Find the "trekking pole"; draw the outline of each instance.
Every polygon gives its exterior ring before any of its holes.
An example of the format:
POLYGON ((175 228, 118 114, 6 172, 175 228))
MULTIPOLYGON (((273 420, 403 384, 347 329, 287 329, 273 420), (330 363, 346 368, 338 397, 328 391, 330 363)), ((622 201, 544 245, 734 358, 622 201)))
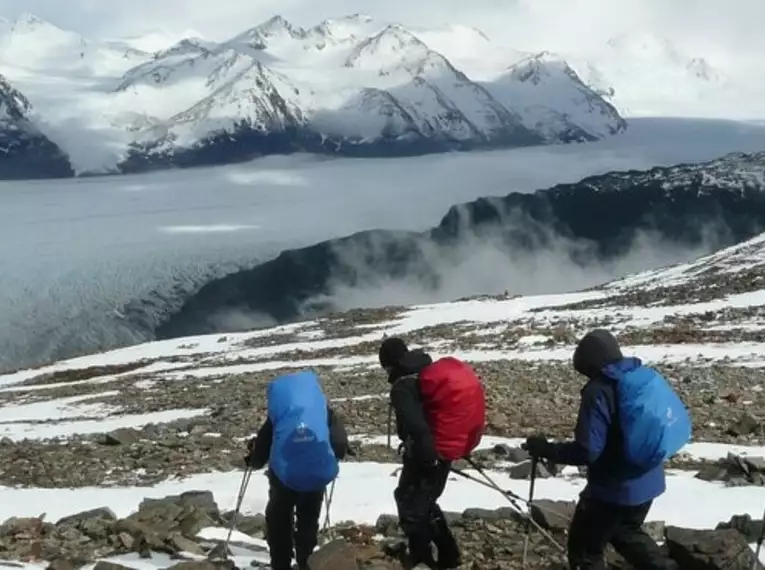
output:
POLYGON ((235 508, 225 541, 223 544, 223 557, 228 556, 228 547, 235 527, 238 521, 240 511, 253 470, 249 465, 245 470, 242 478, 235 508))
POLYGON ((753 560, 752 570, 757 570, 762 567, 760 561, 760 555, 763 543, 765 540, 765 511, 763 514, 763 520, 761 524, 759 533, 756 544, 754 562, 753 560))
POLYGON ((529 507, 529 518, 527 519, 523 549, 522 558, 522 567, 526 568, 528 559, 527 558, 529 542, 530 538, 531 524, 527 521, 531 520, 531 515, 530 511, 532 502, 534 497, 534 491, 538 461, 537 457, 531 457, 531 471, 529 476, 530 482, 528 505, 529 507))
POLYGON ((388 407, 387 430, 387 446, 390 450, 391 446, 392 426, 391 428, 392 420, 392 414, 393 408, 390 402, 388 407))
POLYGON ((505 491, 478 466, 475 463, 471 458, 466 458, 467 462, 486 479, 485 483, 474 477, 457 469, 452 468, 452 472, 477 483, 481 484, 498 492, 505 497, 520 515, 525 516, 527 521, 532 525, 554 546, 562 552, 567 551, 557 540, 532 517, 530 511, 527 513, 519 506, 518 501, 525 502, 527 501, 511 491, 505 491))
POLYGON ((330 513, 331 505, 334 493, 335 487, 336 479, 332 481, 330 488, 329 493, 325 490, 324 494, 325 512, 325 518, 323 528, 323 530, 328 532, 329 539, 332 540, 332 532, 330 528, 331 524, 330 513))

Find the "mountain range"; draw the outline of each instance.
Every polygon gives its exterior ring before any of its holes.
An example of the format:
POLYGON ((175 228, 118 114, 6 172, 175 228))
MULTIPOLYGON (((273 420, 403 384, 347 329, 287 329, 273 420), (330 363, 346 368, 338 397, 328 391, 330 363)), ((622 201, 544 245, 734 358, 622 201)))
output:
POLYGON ((0 26, 0 74, 8 88, 1 91, 4 139, 22 134, 41 142, 37 145, 16 145, 15 158, 0 157, 0 178, 19 178, 133 172, 157 168, 236 162, 267 154, 303 151, 349 156, 397 156, 454 150, 592 141, 624 132, 628 125, 616 106, 613 78, 628 71, 663 68, 680 85, 690 81, 699 88, 728 80, 705 58, 687 56, 651 33, 612 39, 596 65, 590 57, 521 52, 493 43, 479 30, 465 26, 431 29, 410 28, 357 14, 303 28, 276 16, 220 43, 190 37, 157 52, 145 52, 127 40, 90 40, 28 14, 0 26), (26 99, 23 119, 13 118, 11 89, 26 99))

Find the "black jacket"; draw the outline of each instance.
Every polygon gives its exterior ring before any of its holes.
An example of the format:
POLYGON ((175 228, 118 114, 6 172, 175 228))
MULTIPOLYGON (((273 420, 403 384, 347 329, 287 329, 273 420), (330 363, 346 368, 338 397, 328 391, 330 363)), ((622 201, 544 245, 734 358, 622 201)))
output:
POLYGON ((403 356, 397 365, 389 372, 389 380, 391 384, 390 397, 390 403, 395 414, 397 436, 405 443, 406 455, 413 459, 429 463, 438 459, 432 434, 424 412, 419 385, 419 374, 421 370, 433 362, 431 356, 421 350, 412 350, 403 356))
MULTIPOLYGON (((256 436, 252 441, 250 447, 250 453, 248 457, 248 465, 254 469, 260 469, 268 463, 270 456, 273 439, 273 424, 268 417, 261 426, 256 436)), ((328 406, 328 423, 330 431, 330 444, 337 459, 341 460, 345 458, 348 453, 349 447, 348 436, 342 418, 338 415, 328 406)))

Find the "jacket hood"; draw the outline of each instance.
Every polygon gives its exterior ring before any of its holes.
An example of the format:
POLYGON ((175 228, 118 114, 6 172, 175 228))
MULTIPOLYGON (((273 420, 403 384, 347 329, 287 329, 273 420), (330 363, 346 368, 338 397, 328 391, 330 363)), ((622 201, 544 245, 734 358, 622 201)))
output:
POLYGON ((611 333, 603 329, 596 329, 585 335, 579 342, 573 356, 573 365, 576 371, 590 378, 602 376, 604 368, 608 365, 622 360, 623 356, 617 340, 611 333))
POLYGON ((421 349, 415 349, 407 352, 401 357, 396 365, 392 369, 389 376, 389 381, 392 383, 405 376, 416 375, 425 367, 429 365, 433 362, 432 357, 421 349))

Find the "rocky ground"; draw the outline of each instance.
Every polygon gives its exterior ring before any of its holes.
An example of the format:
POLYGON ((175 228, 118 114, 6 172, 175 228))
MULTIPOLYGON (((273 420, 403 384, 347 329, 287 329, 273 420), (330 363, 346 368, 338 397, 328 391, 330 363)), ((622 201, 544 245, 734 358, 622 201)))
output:
MULTIPOLYGON (((209 381, 197 379, 174 379, 163 381, 161 375, 152 375, 150 386, 143 374, 127 375, 99 384, 85 382, 40 390, 0 392, 0 400, 9 403, 48 401, 65 397, 91 395, 85 403, 115 406, 118 414, 141 414, 177 408, 208 410, 198 417, 99 434, 73 435, 61 440, 0 440, 0 484, 49 487, 150 484, 171 477, 241 466, 245 440, 253 434, 264 418, 265 386, 277 371, 270 370, 209 381)), ((567 364, 512 361, 474 363, 487 387, 488 435, 521 437, 537 432, 561 438, 570 436, 576 417, 581 380, 567 364)), ((765 407, 765 393, 761 389, 765 379, 761 370, 727 365, 699 366, 674 364, 661 367, 693 412, 695 438, 700 440, 754 445, 765 442, 761 412, 765 407)), ((342 416, 351 435, 385 434, 387 430, 387 380, 380 371, 363 367, 341 371, 327 367, 319 370, 333 406, 342 416)), ((383 445, 357 445, 357 461, 392 461, 396 457, 383 445)), ((39 420, 43 423, 71 421, 67 420, 39 420)), ((77 370, 73 375, 76 379, 83 374, 77 370)))
MULTIPOLYGON (((199 539, 198 532, 205 527, 234 525, 237 530, 254 538, 263 539, 265 523, 263 515, 237 517, 231 512, 221 512, 210 492, 192 491, 178 496, 144 500, 135 513, 119 520, 108 507, 82 512, 51 523, 42 516, 33 518, 11 518, 0 524, 0 557, 25 562, 48 562, 50 570, 73 570, 99 558, 132 553, 148 560, 161 552, 179 561, 170 568, 177 570, 231 570, 233 566, 222 543, 199 539)), ((341 570, 363 568, 378 570, 402 570, 407 564, 403 538, 395 516, 382 514, 374 527, 345 522, 322 531, 321 542, 326 544, 312 556, 311 570, 341 570)), ((523 543, 527 530, 527 520, 511 505, 495 510, 469 509, 461 513, 446 513, 464 554, 464 570, 509 570, 521 567, 523 543)), ((762 523, 745 517, 735 517, 710 531, 697 531, 666 526, 659 522, 647 523, 646 530, 658 540, 665 540, 670 555, 683 564, 681 568, 708 568, 714 570, 751 569, 754 555, 747 545, 756 538, 762 523)), ((542 500, 534 503, 531 510, 535 524, 529 532, 528 570, 565 568, 561 545, 565 543, 565 532, 574 507, 571 503, 542 500)), ((126 568, 112 562, 98 562, 97 570, 121 570, 126 568)), ((609 551, 609 559, 613 568, 627 568, 617 555, 609 551)), ((249 543, 233 542, 238 547, 262 552, 261 547, 249 543)))

